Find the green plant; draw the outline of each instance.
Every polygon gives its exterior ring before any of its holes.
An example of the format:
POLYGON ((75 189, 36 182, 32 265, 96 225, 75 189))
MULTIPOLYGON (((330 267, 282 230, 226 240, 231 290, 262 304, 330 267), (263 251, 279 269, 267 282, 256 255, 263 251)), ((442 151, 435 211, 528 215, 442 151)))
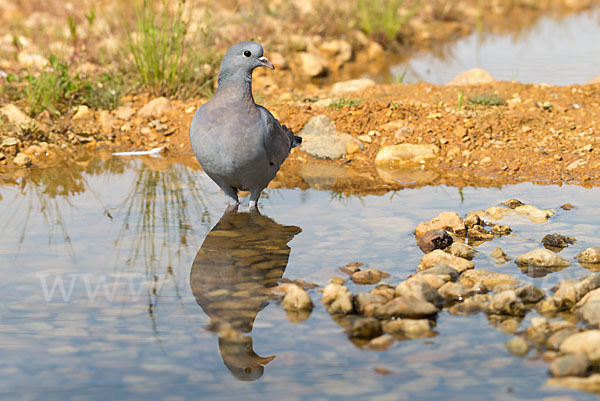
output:
POLYGON ((359 105, 362 101, 355 99, 349 99, 345 98, 341 97, 343 98, 331 99, 331 104, 328 106, 331 108, 341 108, 345 106, 355 106, 359 105))
POLYGON ((485 93, 476 95, 472 97, 467 97, 467 102, 471 105, 496 106, 506 104, 505 99, 497 95, 487 92, 485 93))
POLYGON ((82 74, 71 74, 67 64, 60 61, 54 54, 49 57, 49 66, 38 75, 29 73, 24 77, 21 87, 21 95, 27 102, 29 115, 34 116, 45 110, 55 115, 60 114, 61 110, 68 108, 75 104, 84 104, 90 107, 112 109, 118 106, 120 100, 122 80, 111 74, 105 73, 98 77, 97 82, 82 74))
POLYGON ((368 35, 383 35, 387 41, 392 42, 396 40, 402 28, 415 12, 415 9, 404 15, 399 15, 399 10, 402 6, 405 0, 358 0, 358 5, 356 11, 357 24, 360 29, 368 35))
POLYGON ((461 90, 458 95, 457 110, 461 110, 463 105, 464 95, 464 91, 461 90))
POLYGON ((407 68, 404 68, 402 72, 396 76, 395 80, 397 84, 401 84, 404 83, 405 78, 407 74, 408 70, 407 68))
MULTIPOLYGON (((143 0, 142 5, 136 8, 136 20, 135 29, 128 29, 126 49, 132 59, 134 69, 142 86, 155 95, 175 96, 180 95, 190 95, 201 93, 211 87, 212 81, 208 69, 202 67, 208 64, 215 64, 216 58, 209 48, 211 33, 208 29, 197 29, 194 33, 190 32, 190 20, 185 11, 185 0, 179 0, 174 7, 170 2, 163 0, 157 5, 153 0, 143 0)), ((210 15, 207 11, 204 16, 205 21, 204 26, 209 26, 210 15)))

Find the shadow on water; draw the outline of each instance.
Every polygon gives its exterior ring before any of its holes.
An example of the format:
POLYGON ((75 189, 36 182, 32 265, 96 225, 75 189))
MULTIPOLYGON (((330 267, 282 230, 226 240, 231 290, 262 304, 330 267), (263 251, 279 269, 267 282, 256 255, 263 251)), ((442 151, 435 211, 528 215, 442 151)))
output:
POLYGON ((256 316, 275 298, 271 290, 283 276, 288 263, 291 249, 287 244, 302 230, 298 227, 282 225, 256 211, 241 214, 233 207, 227 209, 219 221, 207 235, 193 262, 190 275, 190 286, 197 303, 210 318, 209 330, 214 331, 218 337, 219 350, 224 363, 234 377, 242 381, 253 381, 258 379, 264 374, 264 366, 273 360, 275 356, 262 357, 255 353, 251 334, 256 316))

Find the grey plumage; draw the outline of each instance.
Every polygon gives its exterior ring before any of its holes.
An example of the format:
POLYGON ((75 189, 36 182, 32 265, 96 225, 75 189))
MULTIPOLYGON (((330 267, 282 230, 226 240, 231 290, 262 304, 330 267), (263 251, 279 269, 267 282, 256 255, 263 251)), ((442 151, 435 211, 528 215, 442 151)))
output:
POLYGON ((251 191, 250 206, 255 207, 262 191, 274 177, 292 148, 301 144, 301 138, 279 122, 267 109, 255 103, 252 93, 252 72, 257 67, 274 67, 263 55, 263 49, 260 44, 253 42, 240 42, 229 48, 220 65, 217 91, 211 99, 197 110, 190 128, 190 139, 194 153, 206 173, 235 203, 239 203, 237 194, 238 190, 251 191))

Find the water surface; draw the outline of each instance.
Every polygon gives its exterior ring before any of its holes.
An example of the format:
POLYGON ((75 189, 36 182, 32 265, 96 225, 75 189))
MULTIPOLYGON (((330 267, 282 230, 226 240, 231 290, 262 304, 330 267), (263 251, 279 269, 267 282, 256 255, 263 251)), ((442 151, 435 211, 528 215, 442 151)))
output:
MULTIPOLYGON (((547 223, 537 224, 522 216, 510 216, 501 221, 514 229, 514 235, 478 245, 476 268, 505 272, 547 289, 563 279, 590 273, 573 259, 579 251, 600 241, 600 228, 595 199, 600 198, 600 189, 522 184, 496 188, 425 187, 372 196, 342 196, 319 190, 268 190, 261 202, 261 214, 249 214, 245 208, 225 214, 224 197, 204 174, 177 164, 167 167, 153 159, 112 159, 103 162, 93 159, 32 173, 29 178, 0 178, 0 265, 3 275, 0 296, 0 397, 4 399, 80 400, 129 399, 176 400, 194 399, 309 400, 371 400, 482 399, 525 400, 568 394, 579 400, 596 399, 593 395, 545 386, 548 366, 532 351, 526 359, 510 355, 502 345, 511 337, 483 314, 461 317, 440 313, 433 338, 397 342, 385 352, 363 350, 353 344, 320 304, 318 288, 309 290, 316 307, 310 314, 287 314, 268 290, 282 279, 302 279, 324 286, 330 278, 344 275, 336 269, 356 260, 392 274, 388 281, 394 285, 414 272, 422 254, 416 246, 412 232, 418 223, 448 210, 462 214, 513 198, 558 212, 547 223), (542 278, 529 278, 512 262, 499 266, 488 256, 497 245, 513 257, 537 247, 543 235, 554 232, 576 237, 578 242, 560 253, 573 263, 569 268, 542 278), (567 202, 577 207, 567 212, 558 207, 567 202)), ((371 287, 348 285, 353 292, 366 291, 371 287)), ((531 312, 519 326, 522 330, 535 314, 531 312)))
POLYGON ((392 67, 376 79, 382 82, 388 82, 405 73, 404 82, 412 82, 423 81, 436 84, 444 84, 460 73, 472 68, 482 68, 488 71, 495 79, 505 81, 517 81, 525 83, 544 83, 552 85, 564 85, 583 84, 600 75, 600 49, 595 44, 600 41, 600 10, 596 9, 561 18, 543 17, 532 26, 524 28, 520 31, 500 34, 484 32, 480 33, 476 32, 455 42, 440 46, 435 51, 421 52, 413 55, 406 61, 392 67))

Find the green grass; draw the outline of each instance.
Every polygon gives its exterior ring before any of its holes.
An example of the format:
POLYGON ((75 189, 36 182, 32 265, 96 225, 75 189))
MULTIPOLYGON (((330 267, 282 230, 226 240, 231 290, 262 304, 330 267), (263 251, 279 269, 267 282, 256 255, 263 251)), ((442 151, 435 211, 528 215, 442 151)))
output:
MULTIPOLYGON (((211 41, 211 31, 207 29, 198 29, 194 32, 189 31, 191 27, 190 20, 187 16, 184 0, 180 0, 174 5, 165 0, 159 1, 143 0, 141 5, 136 6, 136 19, 134 27, 128 27, 125 51, 132 61, 134 70, 141 86, 152 94, 158 96, 186 96, 206 93, 211 88, 213 78, 202 65, 215 65, 216 57, 210 50, 208 45, 211 41)), ((210 15, 206 13, 204 26, 210 26, 210 15)))
POLYGON ((494 106, 502 105, 506 104, 505 99, 497 95, 487 92, 486 93, 480 94, 467 98, 467 103, 471 105, 494 106))
POLYGON ((93 108, 113 109, 118 106, 121 95, 120 87, 123 81, 111 74, 105 73, 93 79, 82 74, 72 74, 67 64, 52 54, 49 59, 49 66, 38 74, 29 72, 23 77, 15 77, 14 81, 19 89, 18 93, 25 99, 28 106, 28 114, 34 117, 46 109, 53 115, 57 115, 74 105, 84 104, 93 108))
POLYGON ((330 105, 328 106, 331 108, 335 108, 339 109, 346 106, 358 106, 361 102, 361 101, 357 99, 353 99, 345 98, 341 97, 343 98, 331 99, 332 101, 330 105))
POLYGON ((404 0, 358 0, 358 5, 355 12, 358 27, 366 34, 373 36, 383 35, 388 42, 393 42, 397 40, 401 31, 404 26, 416 11, 416 6, 411 12, 401 16, 398 12, 404 3, 404 0))

